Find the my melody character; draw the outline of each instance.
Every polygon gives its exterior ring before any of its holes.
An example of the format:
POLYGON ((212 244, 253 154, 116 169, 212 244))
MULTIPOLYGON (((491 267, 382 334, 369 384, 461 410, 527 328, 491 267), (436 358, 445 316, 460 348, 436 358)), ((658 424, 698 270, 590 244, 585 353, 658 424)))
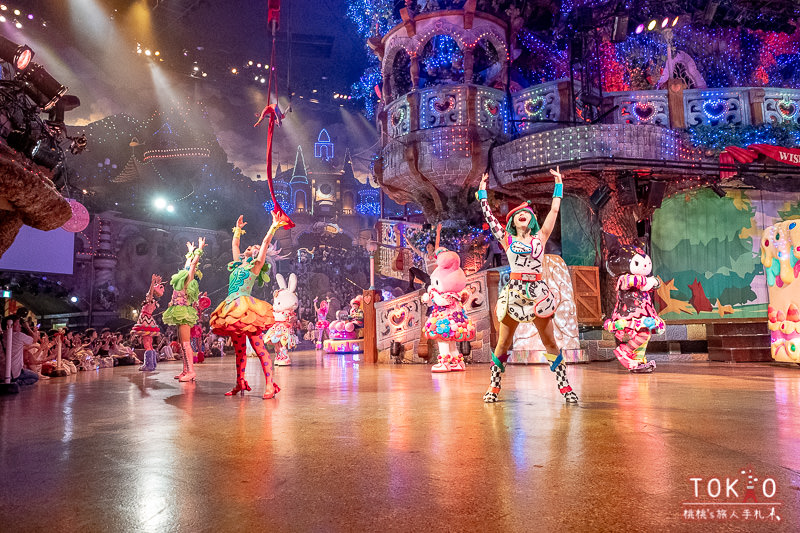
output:
POLYGON ((323 342, 330 324, 327 318, 330 299, 327 298, 318 304, 318 299, 315 298, 314 303, 315 311, 317 315, 316 329, 317 333, 316 349, 320 351, 323 347, 323 342))
POLYGON ((137 323, 132 327, 132 332, 141 338, 142 344, 145 350, 144 355, 144 364, 138 368, 141 371, 152 371, 156 369, 157 363, 157 353, 153 348, 153 341, 160 333, 160 329, 153 317, 153 312, 157 309, 159 304, 156 299, 164 295, 164 289, 161 277, 153 273, 151 279, 151 284, 141 308, 137 323))
POLYGON ((267 331, 265 335, 265 341, 273 345, 276 351, 275 366, 288 366, 292 364, 287 352, 297 346, 297 340, 293 326, 296 320, 296 310, 298 306, 298 298, 296 294, 297 278, 293 272, 289 276, 288 285, 282 274, 277 274, 276 278, 279 288, 274 292, 273 309, 273 314, 275 322, 267 331))
POLYGON ((611 318, 605 322, 604 328, 613 334, 620 343, 614 352, 619 361, 630 371, 636 373, 650 373, 657 367, 655 361, 646 361, 645 352, 651 335, 664 333, 665 325, 652 304, 651 292, 660 286, 660 281, 652 275, 652 260, 646 252, 643 243, 634 245, 618 245, 610 251, 606 267, 610 274, 618 277, 616 286, 617 290, 617 300, 611 318))
POLYGON ((425 338, 437 340, 439 348, 438 363, 432 366, 432 372, 437 373, 465 370, 463 357, 456 348, 456 342, 471 341, 476 338, 476 328, 465 312, 463 305, 467 298, 465 273, 460 267, 460 258, 457 253, 440 248, 435 253, 437 266, 431 275, 431 281, 426 294, 422 295, 422 301, 433 306, 424 328, 425 338))

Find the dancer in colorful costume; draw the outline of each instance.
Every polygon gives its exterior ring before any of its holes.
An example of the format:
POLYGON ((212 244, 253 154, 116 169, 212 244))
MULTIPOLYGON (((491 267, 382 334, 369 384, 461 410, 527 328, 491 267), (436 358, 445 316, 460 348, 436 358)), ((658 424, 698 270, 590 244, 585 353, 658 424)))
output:
POLYGON ((619 245, 610 251, 606 267, 612 276, 617 276, 617 300, 612 316, 604 324, 604 328, 615 335, 620 344, 613 352, 623 366, 633 373, 651 373, 656 367, 655 361, 647 361, 645 356, 646 348, 652 334, 664 333, 665 325, 652 304, 651 292, 660 286, 660 280, 652 275, 652 261, 642 244, 636 245, 619 245))
POLYGON ((323 341, 327 333, 330 324, 327 318, 330 300, 328 297, 318 304, 318 298, 314 298, 314 306, 317 317, 316 327, 317 335, 316 349, 320 351, 323 347, 323 341))
POLYGON ((277 274, 276 278, 279 288, 274 292, 273 309, 273 314, 275 322, 267 331, 265 335, 266 341, 274 346, 276 354, 275 365, 280 366, 291 366, 291 360, 286 352, 296 347, 298 341, 294 331, 294 325, 296 321, 295 311, 298 307, 298 298, 295 292, 297 284, 297 276, 293 273, 289 275, 288 286, 282 274, 277 274))
POLYGON ((196 376, 193 366, 194 354, 191 345, 191 327, 198 322, 198 313, 193 305, 199 297, 199 287, 198 280, 202 278, 202 272, 198 269, 197 265, 205 247, 205 239, 200 237, 196 249, 193 243, 187 242, 188 251, 184 268, 172 277, 170 283, 173 289, 170 305, 162 316, 163 322, 168 325, 177 326, 179 341, 183 350, 183 371, 174 378, 182 382, 194 381, 196 376))
POLYGON ((198 321, 191 329, 190 334, 190 338, 194 352, 195 352, 194 361, 196 363, 203 363, 205 356, 202 339, 203 333, 203 328, 201 324, 203 311, 210 307, 211 301, 208 296, 206 291, 199 296, 197 300, 193 305, 198 313, 198 321))
POLYGON ((550 211, 540 229, 530 202, 526 202, 508 212, 505 229, 492 214, 488 201, 486 187, 489 174, 484 174, 477 195, 485 218, 494 236, 505 250, 511 270, 510 279, 499 296, 496 311, 500 326, 498 341, 492 354, 491 383, 483 398, 486 403, 496 402, 501 388, 501 376, 505 371, 516 328, 522 322, 533 322, 547 351, 544 355, 550 363, 550 370, 555 372, 558 389, 568 403, 578 403, 578 398, 567 381, 566 366, 554 337, 552 318, 558 304, 542 276, 545 245, 555 226, 563 193, 562 176, 558 169, 550 171, 556 182, 550 211))
POLYGON ((426 293, 422 295, 422 301, 432 306, 431 312, 427 319, 423 330, 426 338, 436 340, 439 348, 438 363, 433 366, 431 372, 436 373, 465 370, 463 357, 456 346, 457 342, 469 342, 476 338, 476 329, 474 323, 469 319, 463 306, 468 296, 466 290, 466 275, 460 267, 460 257, 455 252, 440 248, 434 254, 437 265, 430 277, 430 284, 426 293))
POLYGON ((157 363, 157 354, 153 347, 153 340, 160 335, 160 330, 153 316, 153 312, 157 309, 159 304, 156 299, 164 295, 164 289, 160 275, 153 274, 151 278, 151 284, 141 308, 137 323, 132 327, 132 332, 141 338, 142 344, 145 350, 144 355, 144 364, 138 368, 141 371, 152 371, 156 369, 157 363))
POLYGON ((250 246, 241 254, 240 249, 240 236, 245 233, 243 217, 239 217, 233 230, 232 249, 233 261, 228 264, 228 269, 231 273, 229 279, 228 295, 211 314, 210 327, 215 334, 232 338, 236 355, 236 386, 224 395, 230 396, 252 390, 244 378, 247 359, 247 339, 260 360, 266 382, 264 399, 273 398, 280 389, 273 381, 273 365, 272 360, 264 345, 262 335, 274 322, 272 306, 268 303, 250 296, 256 280, 260 285, 269 280, 268 272, 271 267, 265 262, 269 245, 275 233, 284 223, 279 221, 273 212, 273 221, 260 246, 250 246))

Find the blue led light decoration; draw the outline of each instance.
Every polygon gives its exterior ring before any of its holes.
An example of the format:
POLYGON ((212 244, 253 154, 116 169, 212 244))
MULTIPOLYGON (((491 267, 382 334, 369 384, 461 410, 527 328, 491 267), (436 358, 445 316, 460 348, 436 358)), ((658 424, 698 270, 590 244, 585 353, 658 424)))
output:
POLYGON ((367 216, 380 216, 380 206, 379 191, 376 189, 365 189, 358 192, 358 202, 356 206, 356 210, 359 214, 367 216))
POLYGON ((328 161, 334 157, 334 146, 326 129, 323 128, 319 133, 317 142, 315 144, 315 157, 328 161))
MULTIPOLYGON (((286 214, 292 214, 294 211, 294 206, 292 202, 291 189, 288 184, 279 182, 273 182, 274 191, 279 204, 286 214)), ((262 204, 266 212, 270 213, 274 209, 273 200, 269 199, 262 204)))

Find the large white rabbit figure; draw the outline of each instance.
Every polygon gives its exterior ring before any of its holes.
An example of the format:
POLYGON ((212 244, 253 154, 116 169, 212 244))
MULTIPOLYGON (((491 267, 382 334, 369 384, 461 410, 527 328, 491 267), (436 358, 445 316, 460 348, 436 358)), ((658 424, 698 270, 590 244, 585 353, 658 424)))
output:
POLYGON ((275 322, 264 335, 265 342, 272 344, 275 348, 276 354, 275 365, 282 366, 292 365, 287 351, 296 347, 298 340, 294 332, 294 325, 296 321, 295 311, 298 306, 298 298, 295 292, 297 284, 297 276, 293 273, 289 275, 288 286, 282 274, 276 274, 276 279, 279 289, 274 292, 273 309, 273 314, 275 322))

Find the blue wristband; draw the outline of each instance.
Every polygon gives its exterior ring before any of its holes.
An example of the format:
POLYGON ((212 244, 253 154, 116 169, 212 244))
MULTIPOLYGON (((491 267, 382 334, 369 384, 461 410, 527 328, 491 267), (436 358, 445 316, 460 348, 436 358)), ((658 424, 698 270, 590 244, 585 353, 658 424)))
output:
POLYGON ((556 183, 555 186, 553 194, 553 198, 562 198, 563 196, 563 183, 556 183))
POLYGON ((479 189, 477 192, 477 198, 480 200, 487 199, 488 197, 487 191, 484 189, 479 189))

